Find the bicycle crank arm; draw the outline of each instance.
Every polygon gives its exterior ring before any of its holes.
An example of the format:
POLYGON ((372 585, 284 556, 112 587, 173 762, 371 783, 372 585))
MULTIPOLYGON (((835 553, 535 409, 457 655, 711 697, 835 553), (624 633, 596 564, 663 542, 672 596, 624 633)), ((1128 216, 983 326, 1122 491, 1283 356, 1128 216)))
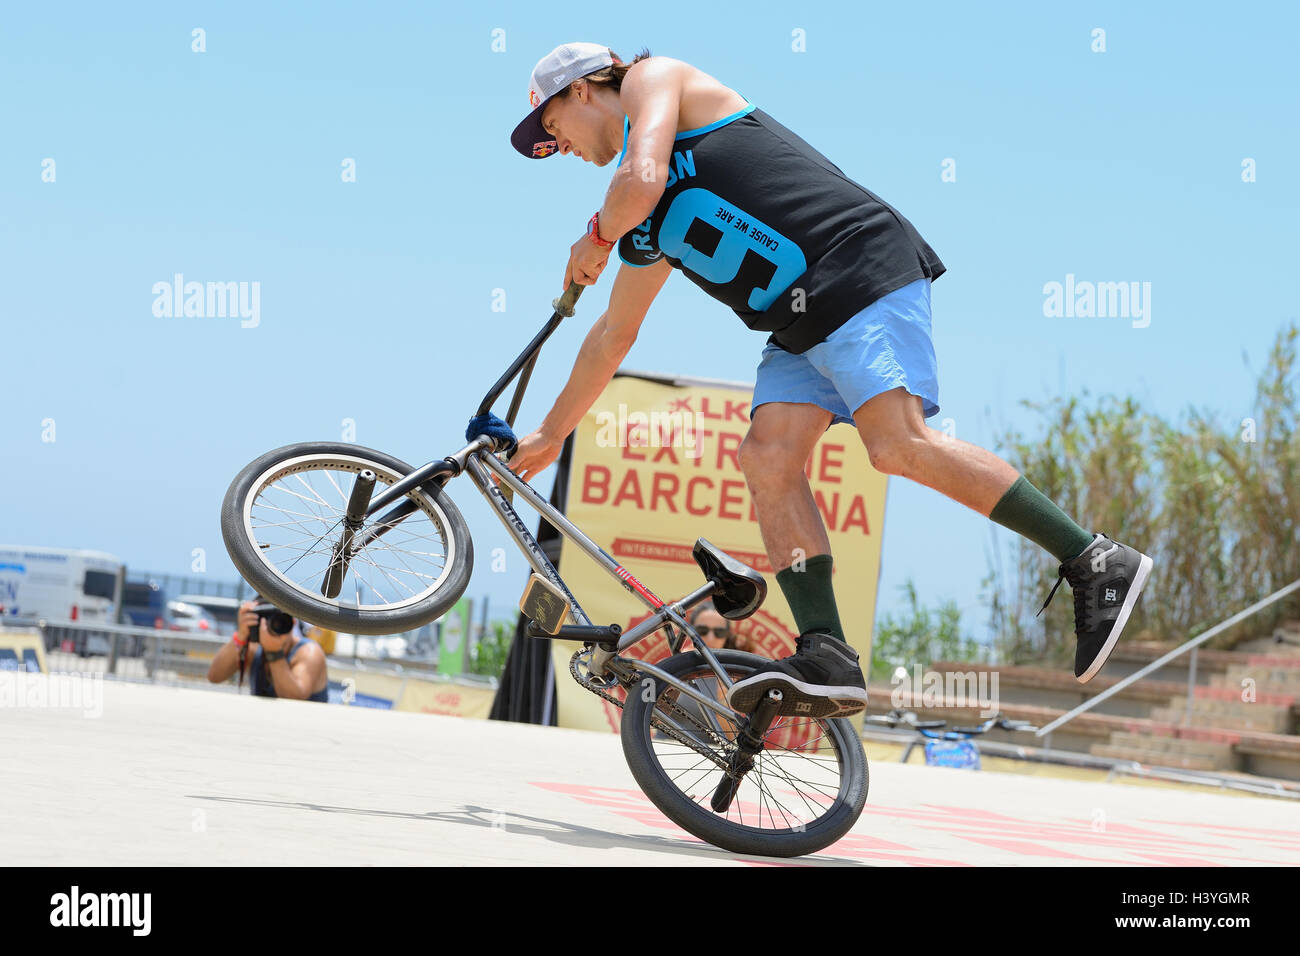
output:
POLYGON ((352 555, 358 550, 353 548, 353 539, 363 524, 377 477, 374 471, 368 469, 359 473, 353 486, 343 521, 342 533, 339 541, 335 543, 331 560, 321 585, 321 594, 332 600, 338 596, 352 555))
POLYGON ((774 688, 764 698, 754 710, 737 735, 737 749, 733 755, 730 767, 720 782, 711 800, 711 808, 718 813, 726 813, 734 799, 744 775, 754 767, 754 757, 764 749, 764 737, 776 716, 782 700, 782 693, 774 688))

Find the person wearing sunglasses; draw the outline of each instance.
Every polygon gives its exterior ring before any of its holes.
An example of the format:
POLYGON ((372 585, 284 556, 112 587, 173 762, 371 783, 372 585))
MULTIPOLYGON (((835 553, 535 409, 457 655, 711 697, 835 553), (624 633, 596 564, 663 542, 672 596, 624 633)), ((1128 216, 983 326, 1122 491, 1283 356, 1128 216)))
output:
POLYGON ((742 646, 742 642, 747 645, 731 628, 731 623, 718 612, 711 601, 707 601, 694 608, 688 619, 691 625, 711 648, 716 649, 730 649, 749 650, 747 646, 742 646))

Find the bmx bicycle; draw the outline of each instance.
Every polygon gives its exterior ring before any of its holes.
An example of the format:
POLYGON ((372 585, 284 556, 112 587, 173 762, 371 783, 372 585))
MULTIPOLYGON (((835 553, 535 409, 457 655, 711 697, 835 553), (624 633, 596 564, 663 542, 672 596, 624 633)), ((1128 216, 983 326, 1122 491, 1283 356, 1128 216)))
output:
POLYGON ((511 428, 540 349, 565 316, 572 316, 582 287, 574 283, 553 304, 553 315, 487 393, 467 429, 465 447, 417 468, 381 451, 339 442, 304 442, 273 449, 247 465, 231 483, 221 507, 222 538, 235 566, 265 600, 317 626, 347 633, 384 634, 417 628, 450 610, 468 586, 473 557, 471 533, 444 488, 451 478, 466 474, 491 506, 533 570, 520 603, 528 637, 580 641, 568 668, 579 686, 622 708, 620 738, 631 774, 650 801, 672 821, 701 839, 731 852, 794 857, 819 851, 846 834, 863 811, 868 789, 868 767, 859 736, 848 719, 779 716, 780 692, 772 691, 750 714, 736 712, 726 704, 726 691, 766 660, 750 653, 708 647, 687 621, 689 609, 710 597, 721 615, 735 621, 753 615, 767 595, 762 575, 700 537, 692 551, 706 582, 677 601, 662 601, 506 465, 517 444, 511 428), (649 616, 629 629, 592 622, 513 507, 516 494, 649 609, 649 616), (628 648, 663 631, 672 655, 656 664, 624 655, 628 648), (492 405, 518 376, 506 420, 491 414, 492 405))
POLYGON ((926 765, 977 770, 981 769, 979 748, 972 738, 980 736, 995 728, 1010 731, 1032 732, 1039 728, 1026 721, 1009 719, 998 713, 977 726, 955 727, 949 731, 943 730, 947 723, 943 720, 921 721, 914 712, 895 709, 886 714, 867 717, 868 723, 896 728, 901 725, 914 731, 919 735, 909 740, 900 759, 900 763, 907 763, 915 746, 923 742, 926 765))

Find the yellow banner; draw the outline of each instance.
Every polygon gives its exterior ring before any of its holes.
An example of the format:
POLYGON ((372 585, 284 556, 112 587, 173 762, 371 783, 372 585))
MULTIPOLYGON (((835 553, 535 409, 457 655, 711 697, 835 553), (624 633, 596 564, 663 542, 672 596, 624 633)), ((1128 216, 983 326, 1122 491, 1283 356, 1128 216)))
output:
MULTIPOLYGON (((775 659, 792 654, 798 631, 769 564, 737 452, 748 429, 752 389, 713 385, 668 384, 630 376, 616 376, 575 430, 565 513, 575 524, 662 600, 675 601, 705 582, 690 552, 700 536, 762 573, 768 582, 768 597, 756 614, 731 626, 746 650, 775 659)), ((842 423, 827 430, 804 468, 831 541, 837 604, 845 635, 869 666, 887 477, 873 469, 855 429, 842 423)), ((566 539, 562 550, 561 575, 594 624, 618 623, 626 630, 650 615, 644 603, 566 539)), ((569 673, 569 660, 579 644, 556 641, 553 645, 559 726, 616 732, 620 710, 574 683, 569 673)), ((655 662, 668 655, 667 639, 661 631, 630 648, 627 655, 655 662)))
POLYGON ((397 706, 398 710, 484 719, 488 719, 495 694, 493 689, 486 687, 473 687, 450 683, 435 683, 418 680, 409 680, 397 706))
POLYGON ((329 666, 330 684, 342 685, 344 698, 353 706, 365 706, 421 713, 429 713, 483 719, 488 718, 495 694, 493 688, 406 675, 402 676, 349 668, 332 661, 329 666))

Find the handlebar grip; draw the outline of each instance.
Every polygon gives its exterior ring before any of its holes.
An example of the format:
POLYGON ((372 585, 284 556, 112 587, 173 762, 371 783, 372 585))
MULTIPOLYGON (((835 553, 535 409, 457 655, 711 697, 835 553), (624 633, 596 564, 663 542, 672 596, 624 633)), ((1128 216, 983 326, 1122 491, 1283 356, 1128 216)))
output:
POLYGON ((1017 720, 1013 721, 1003 721, 998 725, 1004 729, 1010 731, 1026 731, 1030 732, 1038 730, 1037 726, 1031 724, 1030 722, 1022 720, 1017 720))
POLYGON ((584 287, 575 282, 571 282, 567 290, 558 298, 553 301, 553 307, 555 312, 564 317, 572 317, 574 313, 574 308, 578 299, 582 292, 584 287))

